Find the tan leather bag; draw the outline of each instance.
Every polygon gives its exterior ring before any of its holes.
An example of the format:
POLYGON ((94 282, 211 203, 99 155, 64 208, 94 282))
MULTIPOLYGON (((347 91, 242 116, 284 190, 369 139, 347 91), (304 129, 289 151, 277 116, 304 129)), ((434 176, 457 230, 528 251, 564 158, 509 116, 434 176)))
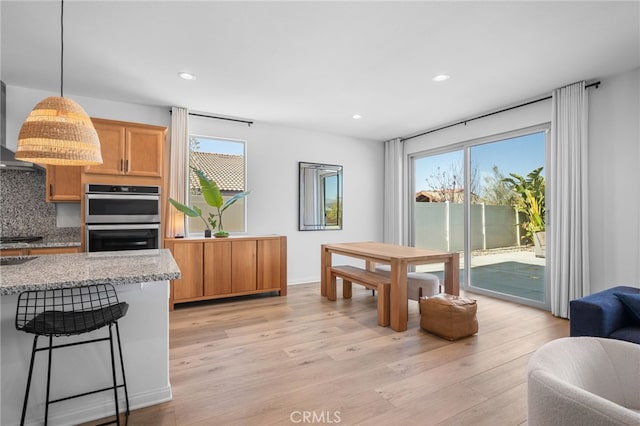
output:
POLYGON ((475 334, 478 330, 477 311, 477 307, 476 300, 445 294, 441 294, 430 297, 424 297, 419 300, 421 316, 420 325, 424 330, 449 340, 455 340, 475 334))

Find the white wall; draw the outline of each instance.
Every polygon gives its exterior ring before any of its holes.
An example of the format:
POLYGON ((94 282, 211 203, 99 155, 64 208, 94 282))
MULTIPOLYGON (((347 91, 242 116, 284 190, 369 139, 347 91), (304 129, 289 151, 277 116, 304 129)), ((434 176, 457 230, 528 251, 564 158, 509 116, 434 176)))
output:
MULTIPOLYGON (((247 188, 253 192, 247 199, 248 211, 248 234, 280 234, 288 237, 288 280, 289 284, 320 281, 320 245, 324 243, 373 240, 382 241, 382 215, 383 143, 256 122, 250 127, 243 124, 211 119, 192 117, 190 131, 199 134, 247 141, 247 188), (329 231, 298 231, 298 161, 344 165, 344 211, 343 230, 329 231)), ((171 119, 168 108, 129 104, 67 94, 82 105, 90 116, 170 127, 171 119)), ((7 132, 8 146, 15 150, 20 126, 35 104, 44 98, 57 94, 7 85, 7 132)), ((58 223, 74 223, 75 209, 58 209, 58 223)))
MULTIPOLYGON (((469 121, 466 125, 459 125, 405 141, 405 153, 410 154, 439 148, 509 132, 515 130, 547 123, 551 121, 551 100, 545 100, 527 106, 473 121, 469 121)), ((461 120, 468 117, 460 117, 461 120)))
MULTIPOLYGON (((640 199, 637 187, 637 173, 640 161, 640 68, 620 75, 600 79, 602 84, 597 88, 590 88, 589 159, 590 233, 590 277, 592 293, 621 284, 640 287, 640 199)), ((408 155, 419 152, 477 139, 548 122, 551 118, 551 101, 543 101, 534 104, 406 141, 405 148, 408 155)))
POLYGON ((638 188, 638 172, 640 165, 640 67, 630 72, 608 78, 601 79, 602 85, 590 93, 589 160, 590 231, 591 288, 593 292, 623 284, 640 288, 640 192, 638 188))
POLYGON ((383 147, 382 143, 256 122, 250 127, 244 124, 203 118, 191 117, 189 131, 192 133, 247 141, 247 188, 252 191, 247 199, 248 211, 248 234, 279 234, 288 236, 288 280, 289 284, 320 281, 320 245, 324 243, 355 241, 382 240, 381 190, 383 179, 383 147), (344 169, 344 193, 343 230, 317 231, 298 231, 298 165, 300 161, 342 165, 344 169))

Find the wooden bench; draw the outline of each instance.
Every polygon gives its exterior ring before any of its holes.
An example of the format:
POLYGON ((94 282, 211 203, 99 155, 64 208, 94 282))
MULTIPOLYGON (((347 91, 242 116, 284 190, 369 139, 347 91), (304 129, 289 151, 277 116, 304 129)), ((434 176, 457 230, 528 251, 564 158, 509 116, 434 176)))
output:
POLYGON ((390 278, 382 274, 352 266, 343 265, 337 266, 329 267, 330 279, 328 284, 327 293, 328 300, 335 301, 337 296, 336 283, 336 278, 339 277, 343 279, 343 298, 351 298, 352 294, 352 283, 358 284, 370 289, 378 292, 378 304, 377 308, 378 316, 378 325, 383 326, 388 326, 390 322, 390 278))

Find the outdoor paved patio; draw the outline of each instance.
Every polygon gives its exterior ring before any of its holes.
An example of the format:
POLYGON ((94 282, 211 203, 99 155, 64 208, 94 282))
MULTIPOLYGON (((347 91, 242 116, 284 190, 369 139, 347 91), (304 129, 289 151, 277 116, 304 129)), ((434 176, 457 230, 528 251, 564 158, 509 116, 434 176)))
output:
MULTIPOLYGON (((532 247, 510 248, 473 252, 471 272, 472 287, 478 288, 544 303, 544 275, 545 259, 536 257, 532 247)), ((423 265, 416 268, 417 272, 428 272, 443 277, 442 264, 432 264, 430 265, 423 265)), ((461 255, 460 265, 461 269, 460 280, 464 281, 464 260, 461 255)))

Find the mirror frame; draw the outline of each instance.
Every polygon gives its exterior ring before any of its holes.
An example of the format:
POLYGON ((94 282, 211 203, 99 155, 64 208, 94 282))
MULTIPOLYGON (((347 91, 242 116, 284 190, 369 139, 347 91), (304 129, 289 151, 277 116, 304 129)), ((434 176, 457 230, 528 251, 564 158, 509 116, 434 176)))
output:
POLYGON ((342 230, 343 214, 343 167, 340 165, 332 165, 319 163, 299 162, 299 231, 306 231, 335 230, 342 230), (326 182, 325 177, 336 176, 335 200, 336 206, 336 219, 335 223, 326 224, 326 209, 325 207, 327 200, 323 194, 327 193, 324 191, 326 182), (307 223, 309 218, 319 219, 319 223, 307 223))

